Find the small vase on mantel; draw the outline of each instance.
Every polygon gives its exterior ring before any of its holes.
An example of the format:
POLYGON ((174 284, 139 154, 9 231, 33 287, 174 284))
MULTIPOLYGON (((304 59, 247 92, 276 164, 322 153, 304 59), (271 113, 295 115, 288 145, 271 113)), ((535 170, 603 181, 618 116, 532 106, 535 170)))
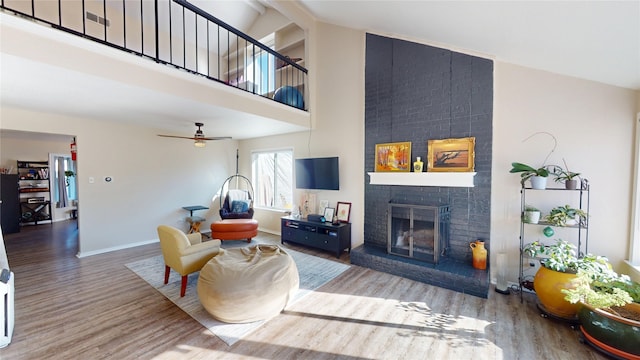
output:
POLYGON ((416 161, 414 163, 414 172, 422 172, 423 170, 423 162, 421 161, 421 157, 417 157, 416 161))

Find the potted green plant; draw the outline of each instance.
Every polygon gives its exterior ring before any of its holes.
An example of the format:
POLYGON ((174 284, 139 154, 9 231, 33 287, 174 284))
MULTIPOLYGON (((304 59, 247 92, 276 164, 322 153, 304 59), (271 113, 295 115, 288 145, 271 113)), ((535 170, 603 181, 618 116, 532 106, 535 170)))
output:
POLYGON ((553 208, 548 215, 545 216, 544 220, 552 225, 562 227, 567 226, 571 226, 579 224, 586 227, 588 214, 580 209, 573 208, 569 205, 565 205, 563 206, 558 206, 553 208))
POLYGON ((563 169, 555 175, 555 182, 564 182, 565 188, 568 190, 574 190, 578 188, 579 180, 576 178, 580 176, 580 173, 575 173, 563 169))
POLYGON ((578 304, 571 304, 565 300, 565 294, 560 291, 575 286, 572 282, 576 277, 579 270, 601 271, 609 266, 606 258, 589 254, 582 257, 577 257, 574 245, 559 238, 554 244, 548 245, 538 241, 526 245, 523 250, 530 258, 538 258, 541 265, 534 278, 533 286, 539 300, 541 308, 545 313, 561 319, 575 320, 578 308, 578 304))
POLYGON ((577 312, 581 325, 580 330, 588 343, 618 358, 629 359, 636 359, 640 357, 640 294, 640 283, 631 281, 627 275, 620 275, 613 271, 610 266, 605 269, 581 269, 573 282, 573 288, 562 290, 565 295, 565 300, 571 303, 580 305, 577 312))
POLYGON ((534 224, 538 224, 539 221, 541 216, 541 211, 535 207, 532 206, 527 204, 525 207, 523 215, 523 221, 526 223, 534 224))
POLYGON ((74 171, 68 170, 64 172, 66 185, 69 186, 69 178, 75 176, 75 173, 73 172, 74 171))
POLYGON ((527 180, 530 180, 531 186, 534 189, 545 189, 546 185, 547 179, 550 173, 546 166, 544 166, 537 168, 521 163, 517 162, 512 162, 512 168, 509 173, 520 173, 521 179, 521 184, 523 187, 527 180))
POLYGON ((555 182, 564 182, 565 188, 569 190, 573 190, 577 189, 579 180, 580 173, 570 172, 566 162, 563 158, 565 168, 563 168, 556 166, 554 174, 555 178, 555 182))

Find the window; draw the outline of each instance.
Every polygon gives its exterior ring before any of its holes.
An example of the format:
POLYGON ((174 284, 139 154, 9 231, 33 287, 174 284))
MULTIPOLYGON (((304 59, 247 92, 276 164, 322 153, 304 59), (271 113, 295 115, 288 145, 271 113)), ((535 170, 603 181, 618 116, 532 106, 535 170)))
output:
POLYGON ((255 196, 254 203, 256 207, 288 210, 292 209, 293 201, 293 150, 289 149, 282 150, 254 152, 252 152, 252 180, 254 187, 255 196))
MULTIPOLYGON (((248 63, 243 77, 253 83, 254 87, 253 89, 257 94, 264 95, 274 91, 275 87, 275 57, 266 51, 256 46, 253 45, 246 48, 248 63)), ((274 41, 273 33, 261 40, 262 43, 273 49, 274 41)))

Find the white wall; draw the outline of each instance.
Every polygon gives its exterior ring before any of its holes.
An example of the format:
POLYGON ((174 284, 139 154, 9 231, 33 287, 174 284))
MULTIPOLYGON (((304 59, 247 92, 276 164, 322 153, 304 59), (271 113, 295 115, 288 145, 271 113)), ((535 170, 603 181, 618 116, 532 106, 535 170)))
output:
MULTIPOLYGON (((522 140, 537 132, 544 131, 552 133, 557 139, 557 148, 546 163, 561 164, 564 158, 572 171, 579 172, 590 181, 591 189, 590 195, 589 252, 607 256, 617 269, 627 257, 631 208, 630 201, 632 190, 635 117, 637 102, 637 92, 630 90, 504 63, 495 62, 495 78, 492 192, 492 241, 493 255, 499 250, 508 250, 510 280, 517 281, 518 267, 520 188, 518 174, 508 174, 511 162, 517 161, 537 166, 541 165, 553 145, 551 137, 538 134, 526 142, 522 140)), ((542 205, 544 211, 570 200, 554 193, 554 198, 546 199, 542 205)), ((550 241, 540 234, 540 240, 550 241)))
POLYGON ((184 220, 188 213, 180 207, 190 205, 204 205, 212 208, 198 213, 209 220, 203 224, 203 229, 208 229, 210 221, 218 219, 217 201, 212 201, 226 177, 235 172, 236 141, 207 142, 207 147, 200 149, 194 147, 191 141, 157 137, 157 130, 112 122, 106 122, 33 112, 21 109, 3 107, 0 111, 3 129, 61 134, 72 133, 76 135, 78 152, 77 173, 79 201, 79 223, 80 243, 79 256, 155 241, 157 225, 166 224, 187 230, 188 226, 184 220), (114 178, 110 184, 104 181, 106 175, 114 178), (89 177, 94 177, 95 183, 89 183, 89 177))
MULTIPOLYGON (((364 184, 365 179, 364 160, 364 33, 351 29, 324 24, 318 24, 317 29, 311 30, 314 34, 312 42, 316 47, 312 54, 321 54, 310 59, 315 66, 309 71, 321 75, 316 78, 309 93, 313 106, 310 110, 314 127, 311 132, 303 132, 292 134, 241 141, 241 153, 248 156, 252 150, 258 150, 290 147, 294 147, 294 158, 336 156, 340 157, 340 191, 313 191, 318 200, 328 200, 331 207, 335 208, 338 201, 352 203, 350 220, 352 224, 352 247, 363 244, 364 184), (341 55, 339 56, 323 56, 328 53, 341 55)), ((280 225, 279 218, 284 214, 277 212, 256 210, 256 217, 259 221, 261 230, 280 233, 280 225)), ((298 204, 304 191, 294 190, 294 201, 298 204)), ((250 174, 250 165, 244 162, 241 173, 250 174)))

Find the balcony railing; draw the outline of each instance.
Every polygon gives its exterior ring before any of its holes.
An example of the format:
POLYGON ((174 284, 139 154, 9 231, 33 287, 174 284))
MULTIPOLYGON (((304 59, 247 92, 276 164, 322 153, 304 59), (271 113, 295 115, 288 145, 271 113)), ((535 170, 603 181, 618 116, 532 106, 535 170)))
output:
POLYGON ((67 32, 134 54, 196 74, 291 106, 305 110, 305 86, 307 78, 307 70, 292 60, 195 6, 183 0, 0 0, 0 8, 67 32))

